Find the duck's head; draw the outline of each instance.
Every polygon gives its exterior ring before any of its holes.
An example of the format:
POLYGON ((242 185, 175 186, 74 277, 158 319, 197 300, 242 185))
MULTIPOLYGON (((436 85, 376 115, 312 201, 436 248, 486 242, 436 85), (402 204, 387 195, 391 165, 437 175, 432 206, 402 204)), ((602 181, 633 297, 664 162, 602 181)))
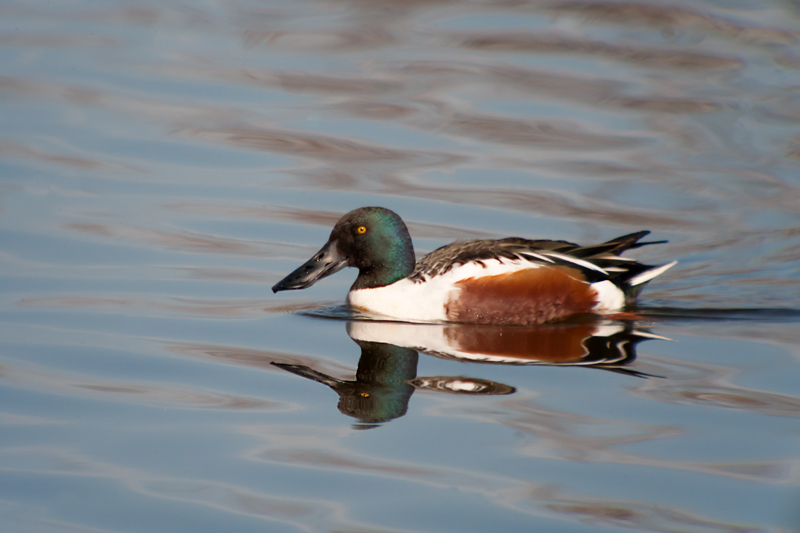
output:
POLYGON ((347 266, 359 268, 359 276, 351 289, 359 289, 385 286, 409 275, 414 270, 415 260, 412 241, 404 222, 396 213, 382 207, 364 207, 352 211, 343 216, 335 225, 325 246, 309 260, 272 287, 273 292, 284 290, 303 289, 347 266))

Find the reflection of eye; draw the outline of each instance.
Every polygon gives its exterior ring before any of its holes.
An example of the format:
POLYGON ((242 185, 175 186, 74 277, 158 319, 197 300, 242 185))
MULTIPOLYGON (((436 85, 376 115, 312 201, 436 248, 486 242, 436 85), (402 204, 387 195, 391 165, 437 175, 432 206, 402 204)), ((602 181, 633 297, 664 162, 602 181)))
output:
POLYGON ((359 234, 363 234, 366 233, 367 229, 366 226, 360 226, 356 229, 359 234))

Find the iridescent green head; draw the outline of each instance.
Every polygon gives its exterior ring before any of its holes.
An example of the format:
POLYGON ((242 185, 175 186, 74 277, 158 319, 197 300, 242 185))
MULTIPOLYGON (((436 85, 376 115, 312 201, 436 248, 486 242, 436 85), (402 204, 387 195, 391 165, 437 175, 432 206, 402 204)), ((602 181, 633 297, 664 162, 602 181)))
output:
POLYGON ((379 207, 364 207, 352 211, 343 216, 334 227, 327 243, 317 254, 273 287, 273 291, 307 288, 317 281, 340 270, 346 266, 352 266, 359 269, 359 275, 351 289, 359 289, 379 287, 393 283, 409 275, 414 270, 415 260, 412 242, 406 226, 397 214, 387 209, 379 207))

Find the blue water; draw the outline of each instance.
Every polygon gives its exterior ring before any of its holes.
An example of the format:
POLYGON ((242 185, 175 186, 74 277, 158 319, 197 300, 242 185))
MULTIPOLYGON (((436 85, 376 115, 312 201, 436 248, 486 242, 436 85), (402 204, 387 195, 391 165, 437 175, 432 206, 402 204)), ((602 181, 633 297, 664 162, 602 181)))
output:
POLYGON ((66 3, 6 1, 0 10, 0 531, 527 531, 800 532, 800 96, 800 17, 794 5, 775 1, 479 3, 268 1, 138 2, 85 0, 66 3), (367 204, 392 208, 407 221, 419 255, 456 239, 513 236, 592 242, 647 228, 670 243, 635 251, 644 263, 680 262, 644 290, 638 316, 504 332, 525 337, 533 352, 513 357, 497 351, 501 337, 489 331, 474 351, 465 350, 477 330, 392 326, 351 317, 341 305, 356 273, 342 272, 304 291, 271 294, 270 287, 317 251, 342 213, 367 204))

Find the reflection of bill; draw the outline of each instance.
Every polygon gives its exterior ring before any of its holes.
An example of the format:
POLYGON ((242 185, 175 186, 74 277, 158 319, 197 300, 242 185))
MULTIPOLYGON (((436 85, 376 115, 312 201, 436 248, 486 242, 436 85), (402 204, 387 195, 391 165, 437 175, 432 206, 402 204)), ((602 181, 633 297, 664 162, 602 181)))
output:
POLYGON ((647 338, 663 338, 647 333, 633 331, 630 327, 614 325, 570 324, 527 327, 512 326, 508 327, 462 325, 411 324, 394 322, 352 321, 347 324, 348 335, 362 348, 355 380, 341 379, 321 373, 307 366, 278 363, 273 364, 287 371, 326 385, 339 394, 339 411, 354 418, 366 427, 402 416, 406 413, 409 400, 415 389, 470 395, 497 395, 514 393, 515 389, 508 385, 478 378, 438 376, 416 377, 419 351, 439 357, 466 361, 499 364, 566 365, 590 366, 627 373, 642 377, 646 375, 623 367, 635 360, 635 344, 647 338))

